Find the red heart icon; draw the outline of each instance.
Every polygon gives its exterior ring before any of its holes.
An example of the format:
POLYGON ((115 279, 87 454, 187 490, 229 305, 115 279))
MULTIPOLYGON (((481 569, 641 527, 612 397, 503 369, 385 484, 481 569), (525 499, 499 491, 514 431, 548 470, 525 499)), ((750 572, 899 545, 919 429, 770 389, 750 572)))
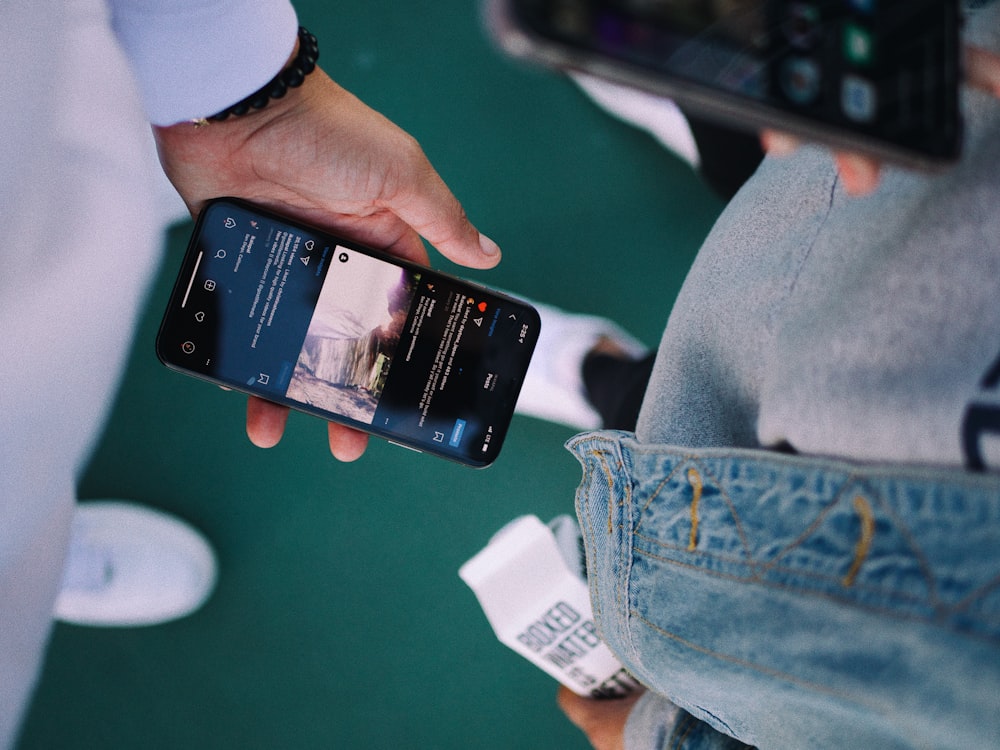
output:
POLYGON ((487 303, 485 302, 480 302, 478 306, 478 308, 481 312, 485 312, 487 309, 487 303))

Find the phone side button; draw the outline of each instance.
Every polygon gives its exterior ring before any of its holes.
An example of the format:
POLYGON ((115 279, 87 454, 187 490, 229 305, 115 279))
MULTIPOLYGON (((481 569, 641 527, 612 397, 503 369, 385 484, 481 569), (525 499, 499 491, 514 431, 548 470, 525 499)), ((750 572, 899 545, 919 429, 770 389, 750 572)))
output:
POLYGON ((402 448, 418 453, 422 453, 424 451, 390 440, 386 440, 391 444, 396 446, 402 448))

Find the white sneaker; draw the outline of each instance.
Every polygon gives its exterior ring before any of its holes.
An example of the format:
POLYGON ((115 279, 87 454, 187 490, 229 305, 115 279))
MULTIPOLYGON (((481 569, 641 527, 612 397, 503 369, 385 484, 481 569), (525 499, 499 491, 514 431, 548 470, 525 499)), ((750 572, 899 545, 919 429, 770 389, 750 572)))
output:
POLYGON ((74 624, 106 627, 152 625, 166 622, 191 614, 206 601, 214 587, 218 570, 214 553, 200 533, 178 519, 158 511, 121 500, 79 503, 74 515, 71 542, 60 593, 56 602, 54 615, 59 620, 74 624))
POLYGON ((600 317, 569 313, 550 306, 532 302, 542 318, 540 336, 515 409, 516 413, 535 417, 583 430, 598 429, 601 425, 601 416, 587 400, 582 374, 583 360, 601 338, 607 338, 617 343, 629 357, 639 358, 649 351, 644 345, 611 321, 600 317))

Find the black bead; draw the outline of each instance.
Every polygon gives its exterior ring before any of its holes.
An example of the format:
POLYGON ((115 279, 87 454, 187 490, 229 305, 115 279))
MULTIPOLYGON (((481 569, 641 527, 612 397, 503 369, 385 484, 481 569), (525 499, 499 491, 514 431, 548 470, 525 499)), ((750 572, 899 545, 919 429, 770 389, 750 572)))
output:
POLYGON ((287 87, 283 80, 277 79, 272 84, 268 92, 268 96, 273 99, 281 99, 287 92, 287 87))

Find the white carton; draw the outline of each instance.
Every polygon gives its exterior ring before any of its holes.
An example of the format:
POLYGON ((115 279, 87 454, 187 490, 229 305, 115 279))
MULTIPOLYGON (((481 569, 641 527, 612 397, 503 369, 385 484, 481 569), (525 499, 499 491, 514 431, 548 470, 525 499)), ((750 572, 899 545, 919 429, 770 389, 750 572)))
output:
POLYGON ((579 695, 589 697, 618 697, 630 694, 639 688, 601 639, 594 623, 587 584, 582 573, 582 551, 575 522, 567 516, 560 516, 547 527, 536 516, 518 517, 500 530, 485 548, 461 567, 459 575, 474 592, 499 640, 529 660, 579 695))

